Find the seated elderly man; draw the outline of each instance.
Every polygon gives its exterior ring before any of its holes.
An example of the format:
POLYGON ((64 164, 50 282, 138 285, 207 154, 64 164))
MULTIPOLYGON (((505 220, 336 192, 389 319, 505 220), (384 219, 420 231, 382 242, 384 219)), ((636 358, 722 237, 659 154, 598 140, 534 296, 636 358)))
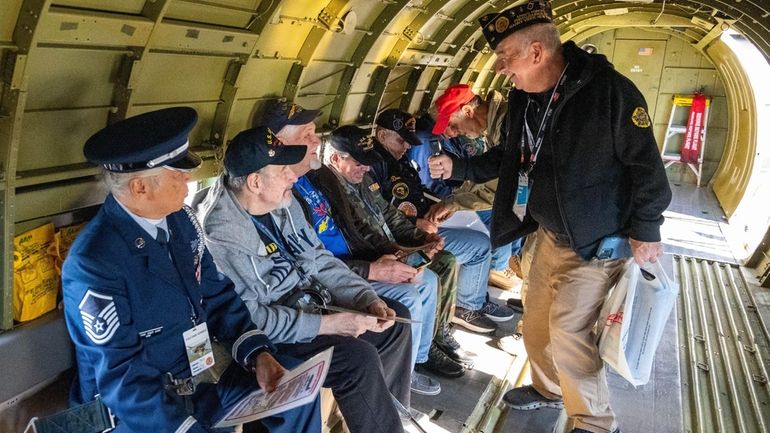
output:
MULTIPOLYGON (((412 364, 429 365, 435 372, 451 377, 463 375, 463 367, 449 359, 438 351, 431 350, 436 316, 436 304, 438 281, 436 274, 428 269, 418 269, 398 260, 394 253, 400 252, 398 246, 368 228, 366 222, 359 219, 361 215, 351 210, 351 205, 339 181, 328 167, 323 166, 302 176, 294 186, 295 194, 305 210, 306 217, 313 226, 322 242, 334 255, 342 260, 354 271, 370 282, 377 293, 402 302, 410 309, 411 317, 421 320, 412 324, 412 364)), ((426 395, 435 395, 441 391, 440 383, 429 377, 412 371, 411 391, 426 395)), ((393 230, 412 244, 422 244, 426 235, 411 227, 403 229, 394 225, 393 230)), ((381 218, 381 214, 366 214, 374 218, 381 218)), ((378 158, 374 152, 370 152, 370 156, 378 158)), ((398 210, 392 209, 393 213, 398 214, 398 210)))
MULTIPOLYGON (((377 191, 377 186, 366 173, 369 169, 369 165, 381 160, 373 148, 373 140, 369 131, 353 126, 344 126, 332 131, 325 153, 325 159, 328 166, 308 177, 314 186, 324 193, 331 203, 330 213, 340 221, 350 248, 350 257, 359 257, 348 261, 368 274, 382 266, 388 266, 391 279, 406 266, 406 277, 417 270, 411 266, 420 266, 420 262, 409 266, 410 259, 421 255, 413 250, 422 250, 431 260, 428 271, 435 270, 442 278, 448 275, 453 284, 441 287, 440 313, 436 318, 436 327, 440 330, 435 336, 433 345, 426 344, 422 347, 424 358, 418 359, 418 367, 447 377, 460 377, 464 372, 463 365, 472 364, 472 354, 461 349, 449 330, 448 324, 452 316, 451 312, 455 301, 457 266, 453 255, 442 250, 443 240, 435 234, 428 234, 416 227, 394 207, 386 202, 377 191), (403 257, 403 264, 396 255, 403 257), (360 258, 375 260, 370 262, 360 258)), ((325 210, 327 206, 319 206, 325 210)))
POLYGON ((487 234, 467 229, 443 228, 424 218, 431 206, 431 202, 425 195, 426 189, 422 184, 418 173, 405 156, 410 147, 423 144, 415 134, 416 120, 412 115, 397 109, 388 109, 379 114, 377 121, 375 148, 383 160, 372 165, 371 175, 378 184, 383 197, 399 209, 421 229, 428 233, 437 234, 444 238, 446 243, 445 249, 453 254, 461 265, 458 283, 457 299, 454 322, 468 329, 478 332, 493 332, 496 328, 496 322, 509 321, 515 314, 510 308, 496 304, 488 299, 487 288, 491 257, 491 245, 487 234))
POLYGON ((331 387, 351 433, 376 432, 389 433, 403 431, 399 414, 391 399, 391 393, 405 407, 409 407, 410 328, 402 323, 394 323, 393 316, 409 317, 408 309, 396 302, 379 298, 368 283, 350 270, 324 247, 305 219, 301 208, 290 192, 297 177, 290 165, 300 162, 306 154, 306 146, 283 146, 268 127, 260 127, 241 132, 230 142, 224 157, 224 171, 200 207, 207 243, 220 269, 232 278, 254 321, 276 344, 281 352, 304 358, 334 346, 332 363, 324 386, 331 387), (322 315, 312 305, 324 303, 368 313, 347 312, 322 315))
MULTIPOLYGON (((107 126, 88 140, 83 151, 88 161, 102 165, 110 193, 96 216, 77 237, 63 265, 62 276, 65 320, 77 354, 79 382, 72 394, 76 403, 93 400, 97 394, 119 420, 116 432, 210 432, 227 408, 258 387, 271 391, 283 374, 283 368, 273 356, 277 351, 270 341, 255 325, 229 279, 218 272, 201 236, 201 231, 191 209, 183 206, 191 171, 200 165, 200 158, 188 150, 187 136, 198 118, 193 108, 177 107, 142 114, 107 126), (211 348, 221 343, 229 347, 232 358, 211 348)), ((261 421, 271 433, 321 432, 318 402, 261 421)), ((95 409, 95 404, 79 407, 81 418, 95 420, 102 418, 83 413, 84 408, 95 409)), ((292 366, 296 361, 275 355, 287 366, 292 366)))

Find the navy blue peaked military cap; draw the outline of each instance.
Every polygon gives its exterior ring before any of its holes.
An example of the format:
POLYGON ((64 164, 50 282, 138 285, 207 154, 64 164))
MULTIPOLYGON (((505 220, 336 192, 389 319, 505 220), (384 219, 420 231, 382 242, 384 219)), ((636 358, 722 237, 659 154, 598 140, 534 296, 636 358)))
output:
POLYGON ((484 36, 492 49, 496 49, 497 45, 505 38, 515 32, 535 24, 552 22, 552 11, 551 2, 547 0, 532 0, 526 3, 512 7, 501 12, 484 15, 479 20, 480 25, 484 36))
POLYGON ((245 176, 257 171, 268 165, 291 165, 300 162, 304 157, 307 149, 307 145, 283 145, 268 127, 263 126, 246 130, 239 133, 232 139, 225 152, 224 159, 224 166, 230 176, 236 177, 245 176))
POLYGON ((89 138, 84 147, 84 155, 89 162, 101 165, 108 171, 119 172, 132 172, 165 166, 182 170, 191 170, 201 165, 201 158, 189 150, 188 134, 197 121, 197 112, 189 107, 174 107, 142 114, 121 120, 102 129, 89 138))
POLYGON ((330 138, 330 143, 333 148, 351 155, 358 163, 369 166, 373 165, 382 159, 378 153, 374 150, 374 139, 372 136, 371 131, 351 125, 344 125, 332 131, 330 138))
POLYGON ((282 128, 287 125, 302 125, 310 123, 321 114, 321 110, 306 109, 299 105, 288 101, 285 99, 276 99, 268 102, 262 117, 262 121, 260 126, 266 126, 271 129, 274 134, 279 133, 282 128))

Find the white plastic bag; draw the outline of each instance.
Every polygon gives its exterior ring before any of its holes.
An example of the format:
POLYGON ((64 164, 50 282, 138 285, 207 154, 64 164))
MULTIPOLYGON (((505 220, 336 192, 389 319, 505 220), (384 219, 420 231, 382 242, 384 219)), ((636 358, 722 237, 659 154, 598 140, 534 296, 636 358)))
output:
POLYGON ((634 386, 646 384, 649 380, 655 353, 666 323, 676 301, 678 289, 668 278, 659 261, 655 263, 647 263, 641 268, 630 258, 617 284, 608 297, 602 309, 599 321, 599 349, 601 358, 634 386))

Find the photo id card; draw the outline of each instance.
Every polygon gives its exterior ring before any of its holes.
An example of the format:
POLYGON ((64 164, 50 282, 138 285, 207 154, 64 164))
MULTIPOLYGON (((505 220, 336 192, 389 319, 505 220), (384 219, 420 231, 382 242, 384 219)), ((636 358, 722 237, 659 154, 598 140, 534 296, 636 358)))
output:
POLYGON ((518 183, 515 202, 514 201, 513 212, 517 216, 522 222, 526 213, 527 204, 529 197, 530 190, 528 174, 524 173, 520 173, 518 179, 518 183))
POLYGON ((213 366, 215 362, 211 342, 206 323, 204 322, 184 332, 183 336, 188 359, 190 366, 191 374, 194 376, 204 371, 213 366))

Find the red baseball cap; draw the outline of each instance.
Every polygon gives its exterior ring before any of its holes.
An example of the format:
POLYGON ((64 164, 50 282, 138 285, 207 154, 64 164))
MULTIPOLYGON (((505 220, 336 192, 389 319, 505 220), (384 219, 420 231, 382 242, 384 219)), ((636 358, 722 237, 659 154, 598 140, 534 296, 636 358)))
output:
POLYGON ((447 88, 442 95, 438 97, 435 103, 437 111, 437 118, 432 131, 433 134, 443 134, 447 127, 451 115, 473 99, 476 96, 468 85, 464 84, 457 84, 447 88))

